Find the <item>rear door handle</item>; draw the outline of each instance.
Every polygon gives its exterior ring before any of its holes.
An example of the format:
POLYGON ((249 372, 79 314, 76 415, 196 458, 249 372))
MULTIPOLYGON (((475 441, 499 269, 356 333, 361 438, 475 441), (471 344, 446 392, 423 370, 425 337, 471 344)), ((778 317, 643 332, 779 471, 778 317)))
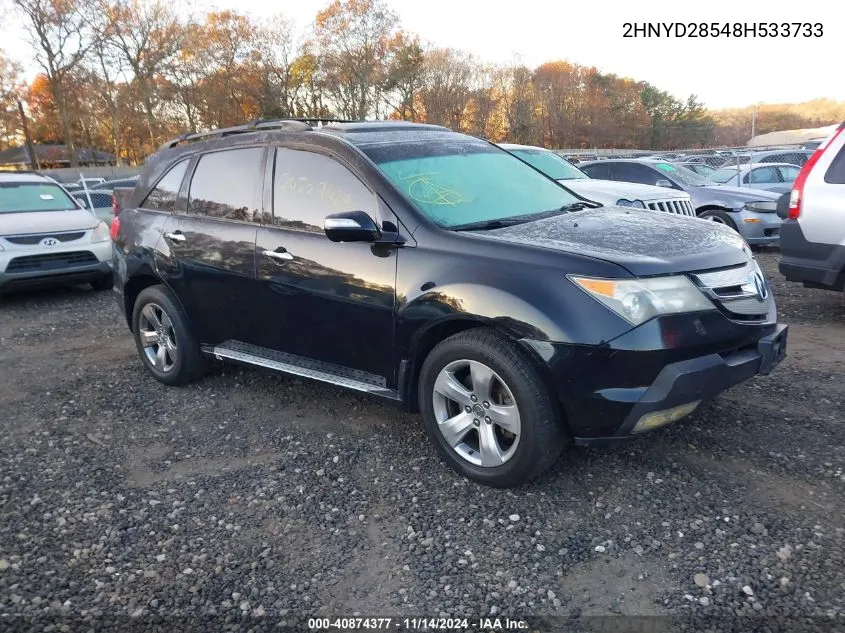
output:
POLYGON ((179 242, 184 242, 186 239, 185 235, 180 231, 165 233, 164 237, 172 241, 179 242))
POLYGON ((271 258, 277 260, 293 260, 293 255, 286 251, 286 249, 280 247, 274 251, 268 250, 261 251, 263 255, 271 258))

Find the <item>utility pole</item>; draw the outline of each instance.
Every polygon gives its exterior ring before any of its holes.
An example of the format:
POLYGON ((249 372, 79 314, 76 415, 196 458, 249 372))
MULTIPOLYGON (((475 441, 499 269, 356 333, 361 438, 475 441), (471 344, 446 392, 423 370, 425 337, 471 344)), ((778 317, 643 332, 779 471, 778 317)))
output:
POLYGON ((34 171, 38 171, 39 167, 32 140, 28 124, 23 105, 19 98, 17 102, 18 111, 20 116, 22 129, 24 134, 25 142, 30 161, 30 165, 34 171))

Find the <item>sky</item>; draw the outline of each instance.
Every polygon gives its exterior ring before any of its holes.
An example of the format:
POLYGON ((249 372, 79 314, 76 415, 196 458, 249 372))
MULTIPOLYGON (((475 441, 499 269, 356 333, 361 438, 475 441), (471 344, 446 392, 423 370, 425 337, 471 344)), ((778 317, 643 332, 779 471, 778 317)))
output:
MULTIPOLYGON (((646 81, 681 98, 695 93, 710 108, 742 107, 758 103, 795 103, 823 97, 845 101, 845 82, 837 76, 845 27, 837 17, 839 3, 832 0, 696 0, 684 2, 668 0, 516 0, 386 0, 400 17, 403 28, 419 35, 423 41, 436 46, 460 48, 488 62, 511 63, 517 60, 532 67, 549 60, 565 60, 598 68, 604 72, 646 81), (793 22, 821 24, 823 36, 815 37, 623 38, 624 23, 726 23, 793 22)), ((193 0, 198 10, 231 8, 260 18, 280 11, 303 30, 330 0, 286 0, 280 3, 264 0, 193 0)), ((32 72, 33 67, 22 26, 8 15, 1 19, 12 27, 0 43, 32 72)))

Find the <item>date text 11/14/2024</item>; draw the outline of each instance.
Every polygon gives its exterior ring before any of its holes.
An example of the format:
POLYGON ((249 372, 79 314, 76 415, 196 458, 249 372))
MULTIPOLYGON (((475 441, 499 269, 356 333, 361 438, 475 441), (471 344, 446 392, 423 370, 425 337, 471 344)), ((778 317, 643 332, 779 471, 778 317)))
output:
POLYGON ((525 620, 502 617, 456 618, 414 617, 406 618, 384 617, 338 617, 336 618, 309 618, 307 622, 308 629, 312 631, 329 630, 351 631, 380 629, 386 630, 465 631, 503 631, 510 630, 515 631, 526 630, 530 627, 525 620))

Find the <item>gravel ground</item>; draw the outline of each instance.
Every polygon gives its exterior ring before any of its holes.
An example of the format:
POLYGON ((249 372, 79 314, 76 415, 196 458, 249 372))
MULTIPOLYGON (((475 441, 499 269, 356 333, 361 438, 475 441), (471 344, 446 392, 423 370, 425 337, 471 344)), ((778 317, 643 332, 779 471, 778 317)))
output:
POLYGON ((216 630, 290 624, 304 629, 303 616, 550 616, 535 627, 595 630, 611 620, 589 620, 586 615, 669 615, 650 624, 703 620, 692 628, 751 630, 751 622, 773 629, 790 622, 827 631, 842 625, 845 608, 845 494, 842 367, 845 362, 845 306, 840 295, 785 283, 777 272, 777 251, 758 253, 778 299, 782 320, 791 325, 789 357, 772 376, 755 378, 721 396, 687 420, 636 441, 607 448, 572 450, 534 484, 510 492, 487 489, 465 481, 438 461, 416 417, 327 386, 231 365, 218 366, 201 382, 181 389, 159 385, 143 368, 110 293, 95 293, 82 287, 25 293, 0 299, 0 618, 0 628, 53 630, 154 629, 186 629, 216 630))

